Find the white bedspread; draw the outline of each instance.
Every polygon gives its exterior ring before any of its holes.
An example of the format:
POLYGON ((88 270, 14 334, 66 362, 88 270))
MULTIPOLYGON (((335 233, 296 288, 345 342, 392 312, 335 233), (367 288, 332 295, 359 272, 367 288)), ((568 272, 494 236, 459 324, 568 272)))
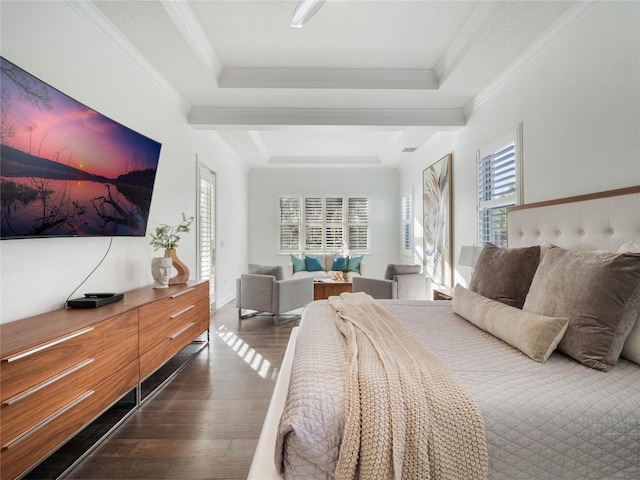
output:
MULTIPOLYGON (((489 479, 640 479, 640 367, 623 359, 608 373, 590 369, 556 352, 545 364, 538 364, 523 354, 452 313, 449 302, 381 301, 426 348, 446 363, 477 404, 485 420, 489 458, 489 479)), ((280 424, 275 459, 281 459, 288 479, 316 479, 333 478, 342 429, 344 362, 344 347, 333 321, 333 311, 326 300, 308 305, 301 323, 291 379, 290 392, 280 424)))

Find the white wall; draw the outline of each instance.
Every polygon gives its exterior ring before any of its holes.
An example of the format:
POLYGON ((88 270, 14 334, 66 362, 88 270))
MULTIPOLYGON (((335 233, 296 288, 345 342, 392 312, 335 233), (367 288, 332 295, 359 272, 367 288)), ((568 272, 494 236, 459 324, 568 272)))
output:
MULTIPOLYGON (((448 134, 435 143, 419 149, 402 165, 400 179, 401 192, 413 186, 417 202, 415 216, 421 223, 420 171, 447 153, 453 153, 454 233, 454 264, 459 256, 460 246, 476 244, 476 207, 475 162, 477 149, 523 122, 523 149, 524 199, 527 203, 631 186, 640 185, 640 4, 636 2, 604 2, 531 62, 496 93, 483 102, 469 118, 467 124, 461 131, 448 134)), ((468 282, 471 273, 469 267, 459 267, 457 271, 457 281, 468 282)))
POLYGON ((253 169, 249 175, 249 261, 253 263, 286 266, 290 261, 290 255, 278 255, 278 196, 282 194, 311 194, 365 195, 370 197, 370 253, 363 260, 366 276, 376 276, 381 278, 388 263, 398 263, 400 258, 400 194, 398 188, 398 172, 394 169, 281 169, 253 169))
MULTIPOLYGON (((66 2, 3 2, 1 6, 1 55, 56 88, 113 119, 162 143, 162 150, 149 219, 149 230, 159 223, 178 223, 182 211, 189 215, 196 213, 196 156, 218 174, 218 239, 225 241, 217 271, 222 279, 234 278, 247 263, 246 211, 247 173, 243 163, 212 134, 194 131, 187 125, 185 112, 103 36, 91 26, 66 2)), ((7 322, 62 307, 66 299, 98 263, 107 250, 110 238, 62 238, 50 239, 7 240, 0 242, 0 322, 7 322)), ((151 258, 161 254, 152 250, 148 238, 115 238, 105 261, 73 297, 89 291, 123 291, 151 284, 150 266, 151 258)), ((193 231, 183 238, 179 246, 179 256, 192 271, 192 278, 196 273, 196 237, 193 231)), ((229 300, 235 295, 233 281, 218 284, 218 298, 229 300)))

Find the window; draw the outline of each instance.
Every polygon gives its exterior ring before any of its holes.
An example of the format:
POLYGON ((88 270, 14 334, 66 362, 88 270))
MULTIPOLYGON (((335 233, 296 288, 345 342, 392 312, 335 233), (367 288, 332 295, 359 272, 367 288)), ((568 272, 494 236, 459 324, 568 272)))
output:
POLYGON ((412 255, 414 237, 413 239, 413 222, 412 193, 407 193, 402 198, 401 214, 402 224, 402 246, 403 254, 408 255, 412 255))
POLYGON ((203 165, 199 165, 198 177, 199 179, 199 192, 198 233, 198 257, 199 271, 198 278, 203 279, 209 279, 210 295, 210 309, 214 311, 216 306, 215 271, 216 236, 215 225, 215 193, 216 177, 215 173, 203 165))
POLYGON ((279 231, 280 243, 280 250, 285 251, 296 251, 300 250, 300 225, 301 221, 300 208, 300 197, 282 197, 279 199, 280 225, 279 231))
POLYGON ((369 197, 327 195, 323 196, 306 196, 284 195, 279 197, 279 247, 281 252, 297 252, 302 250, 309 251, 323 252, 338 251, 345 241, 350 251, 360 252, 367 251, 369 247, 369 197))
POLYGON ((521 125, 478 151, 477 175, 478 195, 478 244, 482 245, 489 242, 501 247, 507 246, 507 240, 506 207, 521 203, 520 173, 521 156, 520 151, 521 125))
POLYGON ((348 197, 347 220, 347 230, 348 234, 347 245, 350 250, 363 251, 368 250, 369 226, 369 199, 366 197, 348 197))
POLYGON ((345 227, 344 229, 344 203, 342 197, 325 197, 325 244, 326 250, 331 251, 338 250, 346 240, 344 236, 345 227))

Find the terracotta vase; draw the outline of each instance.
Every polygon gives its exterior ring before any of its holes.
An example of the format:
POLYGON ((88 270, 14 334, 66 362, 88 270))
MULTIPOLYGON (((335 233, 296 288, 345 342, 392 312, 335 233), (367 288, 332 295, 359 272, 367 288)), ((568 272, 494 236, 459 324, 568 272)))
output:
POLYGON ((182 262, 181 262, 177 256, 177 253, 175 249, 167 249, 164 253, 164 257, 172 259, 172 266, 176 269, 177 273, 176 275, 170 278, 168 283, 169 285, 182 284, 187 282, 189 278, 190 272, 187 266, 182 262))

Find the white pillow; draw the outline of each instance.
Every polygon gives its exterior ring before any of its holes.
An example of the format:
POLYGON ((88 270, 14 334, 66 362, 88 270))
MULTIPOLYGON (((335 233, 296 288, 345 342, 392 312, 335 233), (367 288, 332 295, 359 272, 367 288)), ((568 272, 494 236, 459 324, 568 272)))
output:
POLYGON ((617 254, 618 253, 640 253, 640 243, 634 242, 628 242, 623 244, 619 247, 617 254))

